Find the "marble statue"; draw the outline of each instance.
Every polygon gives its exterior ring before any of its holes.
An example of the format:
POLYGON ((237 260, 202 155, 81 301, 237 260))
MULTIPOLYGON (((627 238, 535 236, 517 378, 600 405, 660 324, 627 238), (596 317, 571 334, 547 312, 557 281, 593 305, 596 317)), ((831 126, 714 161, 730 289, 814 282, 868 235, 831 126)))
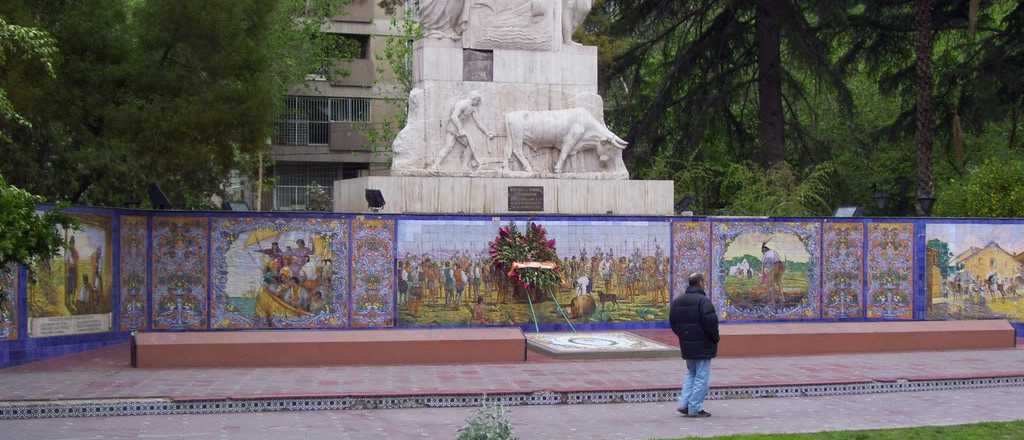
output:
POLYGON ((462 145, 470 154, 470 158, 463 162, 462 169, 469 169, 471 163, 475 162, 479 163, 480 155, 465 130, 465 123, 472 122, 492 140, 496 135, 485 128, 479 121, 477 113, 482 101, 481 95, 477 91, 472 91, 467 98, 460 100, 454 104, 446 124, 446 136, 445 145, 432 166, 432 170, 438 170, 441 164, 454 148, 458 144, 462 145))
POLYGON ((468 26, 469 18, 469 12, 474 0, 421 0, 419 8, 419 22, 426 38, 449 38, 455 40, 459 39, 468 26))
POLYGON ((582 44, 573 41, 572 38, 574 32, 584 21, 588 15, 593 5, 593 0, 562 0, 562 34, 564 43, 578 46, 582 44))
MULTIPOLYGON (((628 144, 613 133, 584 108, 573 108, 564 110, 534 111, 513 111, 505 115, 509 139, 509 161, 513 157, 518 160, 526 171, 533 173, 533 169, 525 155, 524 146, 529 146, 533 149, 544 148, 553 148, 559 151, 558 159, 554 166, 554 173, 562 173, 567 159, 589 150, 595 151, 602 166, 622 167, 621 160, 612 161, 613 158, 621 158, 621 153, 628 144)), ((618 172, 623 170, 608 170, 612 172, 618 172)))
POLYGON ((393 154, 392 167, 396 169, 414 169, 422 166, 424 153, 423 149, 424 145, 423 140, 424 135, 421 111, 424 92, 421 88, 414 88, 410 93, 408 100, 408 106, 406 126, 402 128, 392 143, 392 150, 393 154))

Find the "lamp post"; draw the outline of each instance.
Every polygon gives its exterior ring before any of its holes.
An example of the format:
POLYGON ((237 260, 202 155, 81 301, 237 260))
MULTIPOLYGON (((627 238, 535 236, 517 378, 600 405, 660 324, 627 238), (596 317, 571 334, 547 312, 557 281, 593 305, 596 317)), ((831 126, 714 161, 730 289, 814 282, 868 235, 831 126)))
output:
POLYGON ((931 196, 919 196, 917 200, 920 211, 925 217, 930 217, 934 203, 936 199, 931 196))
POLYGON ((884 215, 888 213, 887 209, 891 201, 891 197, 889 193, 881 190, 875 187, 872 197, 875 202, 879 212, 884 215))

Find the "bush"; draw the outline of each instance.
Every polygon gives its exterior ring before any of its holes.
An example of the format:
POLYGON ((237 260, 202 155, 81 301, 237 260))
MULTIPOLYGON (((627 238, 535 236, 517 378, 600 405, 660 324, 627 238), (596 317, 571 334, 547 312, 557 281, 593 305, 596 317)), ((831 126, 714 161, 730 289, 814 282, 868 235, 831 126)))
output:
POLYGON ((807 169, 802 175, 786 162, 781 162, 766 170, 762 169, 756 165, 743 165, 735 164, 728 169, 722 184, 722 192, 730 202, 725 212, 730 215, 759 216, 804 216, 827 215, 831 209, 825 199, 831 191, 830 180, 835 168, 828 162, 807 169))
POLYGON ((513 433, 511 423, 508 419, 504 408, 500 406, 489 406, 485 405, 479 409, 476 413, 467 420, 466 425, 459 430, 457 440, 517 440, 513 433))
POLYGON ((1024 160, 991 158, 972 169, 965 176, 942 183, 936 196, 935 215, 950 217, 1024 217, 1024 160))

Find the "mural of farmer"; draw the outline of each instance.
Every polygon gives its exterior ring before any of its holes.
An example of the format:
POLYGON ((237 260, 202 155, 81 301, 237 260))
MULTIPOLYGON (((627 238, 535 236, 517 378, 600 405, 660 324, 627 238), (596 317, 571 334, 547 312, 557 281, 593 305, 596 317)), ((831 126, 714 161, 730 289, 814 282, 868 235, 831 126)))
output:
POLYGON ((768 242, 764 242, 761 247, 762 255, 762 275, 761 282, 767 289, 769 301, 774 304, 778 299, 782 297, 783 287, 782 282, 785 269, 785 265, 776 251, 768 248, 768 242))

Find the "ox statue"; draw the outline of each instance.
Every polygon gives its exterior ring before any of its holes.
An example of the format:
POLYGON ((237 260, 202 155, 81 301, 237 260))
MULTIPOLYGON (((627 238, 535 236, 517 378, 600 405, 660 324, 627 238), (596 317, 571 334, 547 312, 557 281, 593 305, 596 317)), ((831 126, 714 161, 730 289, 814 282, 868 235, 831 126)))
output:
POLYGON ((523 145, 529 145, 531 149, 544 148, 554 148, 560 151, 558 159, 554 166, 554 173, 562 173, 566 159, 586 150, 594 150, 604 167, 614 157, 621 154, 628 144, 609 130, 605 125, 584 108, 573 108, 564 110, 540 111, 515 111, 507 113, 505 117, 510 144, 506 160, 507 168, 513 156, 521 163, 525 171, 530 172, 534 171, 524 153, 523 145))

